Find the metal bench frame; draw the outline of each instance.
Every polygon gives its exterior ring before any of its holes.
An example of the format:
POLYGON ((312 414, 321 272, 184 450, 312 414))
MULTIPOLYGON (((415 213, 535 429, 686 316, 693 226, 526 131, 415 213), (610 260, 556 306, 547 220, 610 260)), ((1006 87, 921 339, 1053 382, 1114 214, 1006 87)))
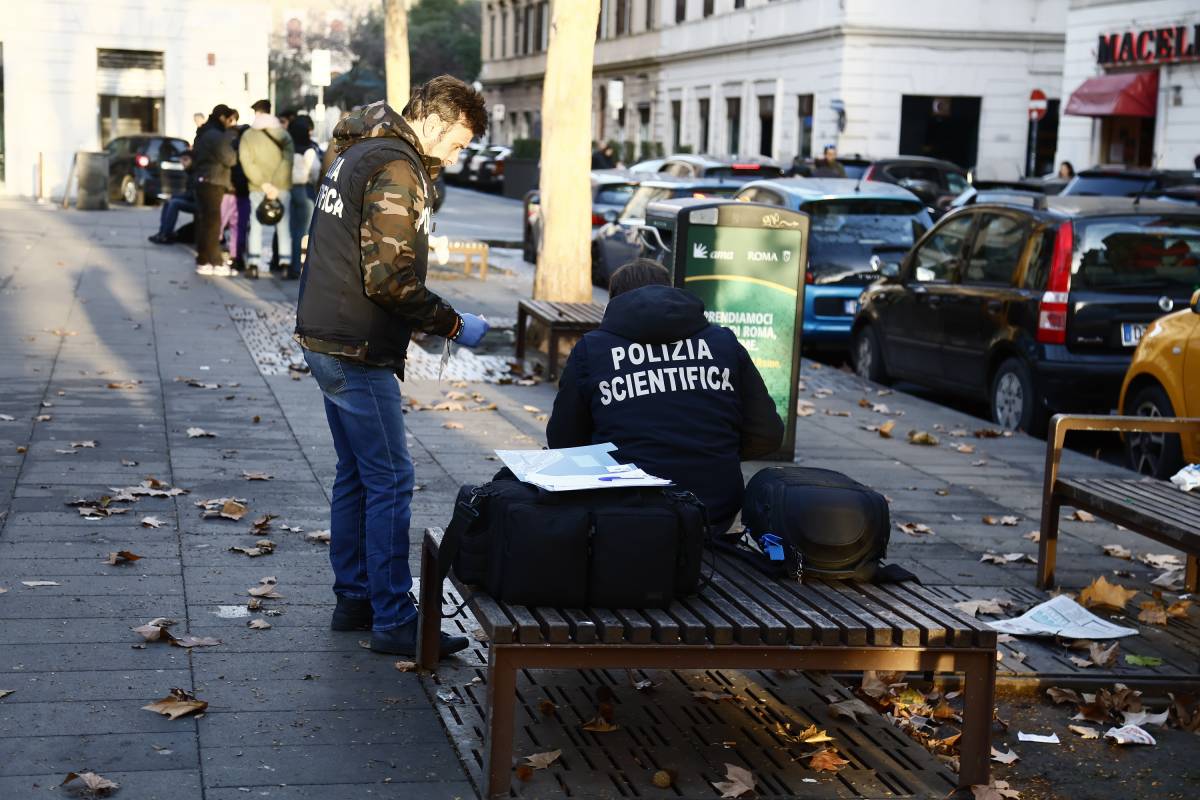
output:
MULTIPOLYGON (((1200 586, 1200 528, 1188 531, 1178 523, 1156 516, 1146 497, 1139 504, 1131 503, 1121 505, 1078 482, 1060 479, 1060 463, 1066 434, 1071 431, 1098 431, 1128 433, 1172 433, 1183 434, 1200 430, 1200 418, 1157 418, 1137 416, 1059 415, 1052 417, 1047 443, 1037 581, 1039 588, 1047 589, 1053 586, 1060 512, 1064 505, 1084 510, 1168 546, 1183 550, 1186 554, 1185 591, 1196 592, 1200 586), (1189 536, 1196 537, 1197 548, 1189 551, 1182 540, 1189 536)), ((1140 478, 1106 481, 1114 487, 1125 485, 1131 487, 1146 486, 1146 481, 1140 478)), ((1175 489, 1169 486, 1170 491, 1154 499, 1167 507, 1175 489)), ((1180 492, 1177 496, 1181 506, 1192 499, 1180 492)), ((1150 486, 1166 485, 1161 481, 1154 481, 1150 486)))
POLYGON ((518 303, 516 353, 516 358, 519 362, 525 358, 527 328, 527 321, 530 317, 546 325, 548 330, 548 358, 547 381, 558 378, 559 339, 562 334, 584 333, 598 328, 603 318, 604 307, 594 303, 568 303, 521 299, 518 303))
MULTIPOLYGON (((618 642, 595 641, 583 645, 572 640, 549 642, 539 632, 535 641, 497 642, 493 636, 488 649, 487 722, 483 771, 486 798, 508 797, 512 774, 517 671, 525 669, 752 669, 850 671, 872 670, 935 673, 960 672, 965 678, 959 785, 988 784, 996 672, 995 631, 951 608, 937 608, 924 588, 896 583, 895 591, 908 593, 914 605, 928 610, 930 618, 912 611, 910 615, 925 620, 899 630, 894 624, 881 630, 879 619, 901 619, 880 605, 875 623, 866 622, 864 641, 874 641, 885 632, 888 643, 896 639, 909 644, 848 646, 842 643, 824 643, 828 629, 813 632, 811 645, 723 644, 651 643, 630 643, 627 636, 618 642), (971 644, 952 644, 951 639, 962 639, 965 633, 971 644), (941 636, 929 635, 932 630, 941 631, 941 636)), ((428 529, 423 540, 418 665, 425 670, 436 669, 442 605, 441 587, 435 577, 442 530, 428 529)), ((502 606, 488 595, 464 590, 453 581, 467 599, 467 606, 487 631, 487 610, 498 611, 502 606)), ((824 585, 817 591, 834 592, 838 589, 824 585)))

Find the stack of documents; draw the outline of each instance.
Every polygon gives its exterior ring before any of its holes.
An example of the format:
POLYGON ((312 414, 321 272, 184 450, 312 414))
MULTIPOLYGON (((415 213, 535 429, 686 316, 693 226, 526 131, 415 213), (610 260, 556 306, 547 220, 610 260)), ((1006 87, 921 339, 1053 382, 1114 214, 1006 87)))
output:
POLYGON ((609 454, 617 449, 612 442, 581 447, 549 450, 496 450, 496 454, 518 479, 552 492, 612 488, 668 486, 673 482, 649 474, 632 464, 620 464, 609 454))

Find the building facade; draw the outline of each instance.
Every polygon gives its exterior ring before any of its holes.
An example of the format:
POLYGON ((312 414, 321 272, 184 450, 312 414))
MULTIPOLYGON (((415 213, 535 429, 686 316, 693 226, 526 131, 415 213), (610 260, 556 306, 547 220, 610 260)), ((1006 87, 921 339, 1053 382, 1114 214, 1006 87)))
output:
POLYGON ((1058 131, 1058 155, 1076 165, 1111 164, 1169 169, 1192 169, 1200 150, 1200 5, 1194 0, 1141 0, 1137 2, 1106 2, 1102 0, 1071 0, 1068 10, 1062 96, 1068 98, 1058 131))
MULTIPOLYGON (((1048 168, 1054 159, 1068 0, 913 0, 902 4, 885 0, 602 0, 593 76, 593 139, 623 143, 636 155, 684 150, 742 156, 764 155, 781 160, 818 155, 823 144, 836 144, 842 152, 877 157, 902 154, 940 156, 989 175, 1010 176, 1023 172, 1031 142, 1028 112, 1030 92, 1041 88, 1049 97, 1049 116, 1039 128, 1039 169, 1048 168)), ((504 107, 492 137, 500 141, 538 136, 549 10, 547 0, 483 0, 482 79, 489 102, 504 107)))
POLYGON ((0 191, 8 195, 53 197, 63 193, 74 152, 101 150, 114 136, 156 131, 192 141, 196 126, 192 115, 209 112, 218 103, 230 104, 248 119, 252 102, 267 96, 269 40, 272 20, 270 6, 260 0, 157 0, 153 4, 136 0, 58 0, 52 7, 42 3, 4 3, 0 42, 0 191))

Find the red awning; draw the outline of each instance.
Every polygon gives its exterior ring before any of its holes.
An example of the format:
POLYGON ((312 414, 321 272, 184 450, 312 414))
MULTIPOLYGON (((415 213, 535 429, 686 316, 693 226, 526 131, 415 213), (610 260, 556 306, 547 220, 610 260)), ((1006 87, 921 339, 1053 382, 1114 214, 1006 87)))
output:
POLYGON ((1156 117, 1157 107, 1158 69, 1141 71, 1109 74, 1086 79, 1070 96, 1065 114, 1091 117, 1112 116, 1156 117))

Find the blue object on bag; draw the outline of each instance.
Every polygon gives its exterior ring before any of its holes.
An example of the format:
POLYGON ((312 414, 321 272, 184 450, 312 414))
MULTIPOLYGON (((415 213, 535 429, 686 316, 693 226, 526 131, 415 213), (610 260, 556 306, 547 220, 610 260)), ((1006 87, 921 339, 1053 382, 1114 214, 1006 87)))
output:
POLYGON ((782 540, 779 536, 771 533, 765 533, 759 539, 759 544, 761 548, 771 561, 781 561, 785 560, 785 553, 782 540))

